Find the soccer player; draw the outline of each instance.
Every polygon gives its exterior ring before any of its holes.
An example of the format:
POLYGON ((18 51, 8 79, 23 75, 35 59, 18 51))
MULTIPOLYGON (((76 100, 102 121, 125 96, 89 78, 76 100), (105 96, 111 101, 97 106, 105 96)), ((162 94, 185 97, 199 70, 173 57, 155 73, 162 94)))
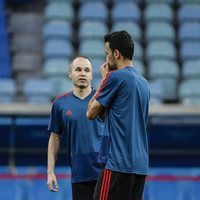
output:
POLYGON ((59 97, 57 97, 52 106, 50 121, 48 129, 51 133, 48 146, 48 155, 47 184, 50 191, 57 192, 59 187, 54 170, 62 133, 66 133, 66 138, 62 138, 67 141, 67 155, 69 158, 69 162, 71 166, 72 178, 72 192, 73 200, 92 200, 95 186, 99 171, 99 166, 97 163, 98 154, 100 146, 101 136, 101 131, 103 128, 103 124, 99 117, 92 121, 87 119, 86 114, 87 106, 90 100, 93 96, 95 92, 91 87, 92 73, 92 67, 91 63, 87 57, 79 56, 74 59, 71 64, 68 73, 73 85, 73 90, 59 97))
POLYGON ((150 93, 148 84, 141 74, 136 71, 133 66, 132 61, 134 50, 134 44, 130 35, 125 31, 119 31, 104 36, 105 42, 106 62, 101 68, 102 75, 105 76, 98 90, 89 103, 87 111, 87 117, 90 119, 95 119, 106 107, 107 113, 105 120, 105 129, 103 134, 102 143, 100 150, 99 161, 105 165, 99 175, 94 195, 94 200, 141 200, 148 168, 148 142, 146 129, 147 125, 149 101, 150 93))

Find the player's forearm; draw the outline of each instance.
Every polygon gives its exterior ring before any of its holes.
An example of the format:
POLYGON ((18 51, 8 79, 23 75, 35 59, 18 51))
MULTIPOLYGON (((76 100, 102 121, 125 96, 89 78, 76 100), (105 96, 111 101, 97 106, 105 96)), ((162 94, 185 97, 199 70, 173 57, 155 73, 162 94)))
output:
POLYGON ((47 173, 51 173, 54 172, 55 165, 57 158, 60 146, 60 140, 61 138, 59 134, 51 133, 48 146, 48 162, 47 173))
POLYGON ((91 120, 96 118, 101 112, 103 108, 103 106, 97 101, 96 101, 94 97, 90 100, 90 101, 88 105, 87 111, 86 115, 87 114, 88 119, 92 119, 91 120))

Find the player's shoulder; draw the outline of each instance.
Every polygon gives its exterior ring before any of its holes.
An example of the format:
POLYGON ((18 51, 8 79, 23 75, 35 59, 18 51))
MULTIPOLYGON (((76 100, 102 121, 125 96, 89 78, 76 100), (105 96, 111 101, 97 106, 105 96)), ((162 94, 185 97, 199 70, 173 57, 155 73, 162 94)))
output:
POLYGON ((53 103, 57 102, 61 102, 63 100, 69 99, 70 95, 71 97, 72 91, 69 91, 69 92, 56 96, 53 102, 53 103))

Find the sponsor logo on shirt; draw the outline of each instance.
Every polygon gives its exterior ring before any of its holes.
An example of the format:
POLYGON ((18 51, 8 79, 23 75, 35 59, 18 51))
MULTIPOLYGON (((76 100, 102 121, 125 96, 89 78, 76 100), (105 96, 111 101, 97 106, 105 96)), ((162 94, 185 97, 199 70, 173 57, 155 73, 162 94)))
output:
POLYGON ((71 110, 67 110, 66 112, 66 116, 71 116, 72 115, 72 111, 71 110))

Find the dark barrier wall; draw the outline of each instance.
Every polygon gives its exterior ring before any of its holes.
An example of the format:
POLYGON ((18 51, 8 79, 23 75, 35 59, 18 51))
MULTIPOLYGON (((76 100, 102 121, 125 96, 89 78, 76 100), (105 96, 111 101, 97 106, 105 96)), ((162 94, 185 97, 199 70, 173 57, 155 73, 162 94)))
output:
MULTIPOLYGON (((150 152, 150 166, 193 166, 200 166, 200 158, 199 160, 200 152, 200 111, 199 107, 191 109, 187 107, 163 107, 163 106, 155 109, 151 107, 148 128, 148 133, 150 152)), ((27 106, 5 107, 0 105, 0 165, 19 165, 17 166, 41 165, 46 166, 47 162, 47 149, 49 136, 50 134, 47 130, 49 121, 50 105, 46 106, 27 106)), ((66 146, 65 148, 66 142, 63 138, 57 165, 64 166, 62 165, 67 165, 67 158, 65 153, 66 146)))

